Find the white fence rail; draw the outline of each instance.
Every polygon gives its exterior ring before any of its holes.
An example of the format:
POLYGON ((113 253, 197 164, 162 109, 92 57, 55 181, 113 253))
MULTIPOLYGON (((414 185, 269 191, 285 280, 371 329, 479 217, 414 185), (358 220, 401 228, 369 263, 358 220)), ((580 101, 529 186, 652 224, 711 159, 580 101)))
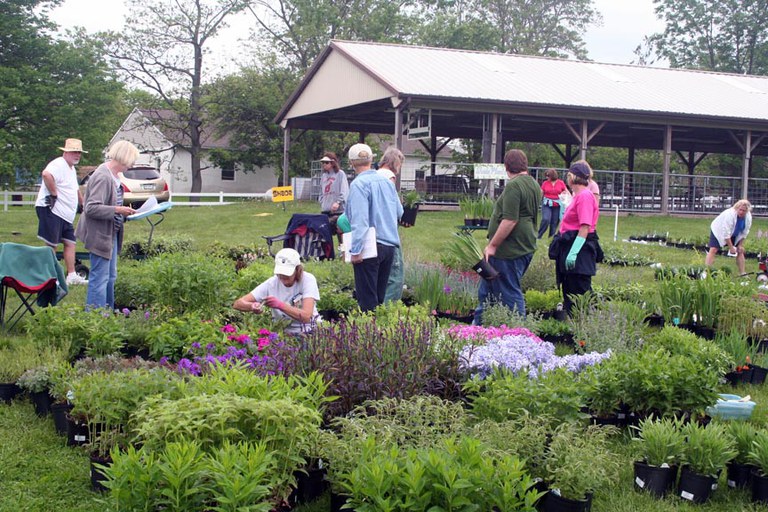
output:
MULTIPOLYGON (((264 193, 226 193, 222 192, 214 193, 173 193, 170 200, 174 202, 174 206, 220 206, 248 200, 261 200, 272 201, 272 195, 271 190, 264 193), (190 202, 190 198, 196 198, 198 201, 190 202)), ((7 191, 0 192, 0 201, 3 211, 8 211, 10 206, 34 206, 37 195, 37 191, 7 191)))

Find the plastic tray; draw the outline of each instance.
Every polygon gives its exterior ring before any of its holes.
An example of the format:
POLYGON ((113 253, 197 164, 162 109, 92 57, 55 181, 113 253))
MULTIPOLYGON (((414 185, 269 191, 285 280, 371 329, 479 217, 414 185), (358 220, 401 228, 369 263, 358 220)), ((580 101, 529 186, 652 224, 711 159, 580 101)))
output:
POLYGON ((720 400, 713 406, 707 408, 706 413, 711 416, 723 419, 738 419, 745 420, 750 418, 756 404, 754 401, 749 400, 741 402, 742 397, 738 395, 728 394, 719 394, 720 400))

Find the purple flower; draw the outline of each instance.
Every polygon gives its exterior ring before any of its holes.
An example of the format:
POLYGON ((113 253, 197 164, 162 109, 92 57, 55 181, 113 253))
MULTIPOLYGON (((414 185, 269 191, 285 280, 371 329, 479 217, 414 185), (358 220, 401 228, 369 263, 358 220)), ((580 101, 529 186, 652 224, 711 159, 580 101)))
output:
POLYGON ((150 311, 146 311, 144 314, 144 318, 147 320, 150 319, 151 313, 150 315, 150 311))
POLYGON ((446 285, 445 285, 443 289, 444 293, 448 294, 452 292, 452 288, 450 286, 446 285))
POLYGON ((127 317, 131 314, 131 311, 127 308, 123 308, 122 311, 123 315, 127 317))
POLYGON ((191 348, 194 349, 200 349, 201 347, 200 343, 198 342, 194 342, 191 344, 191 348))
POLYGON ((208 343, 206 346, 206 350, 208 353, 213 352, 216 348, 216 347, 215 343, 208 343))

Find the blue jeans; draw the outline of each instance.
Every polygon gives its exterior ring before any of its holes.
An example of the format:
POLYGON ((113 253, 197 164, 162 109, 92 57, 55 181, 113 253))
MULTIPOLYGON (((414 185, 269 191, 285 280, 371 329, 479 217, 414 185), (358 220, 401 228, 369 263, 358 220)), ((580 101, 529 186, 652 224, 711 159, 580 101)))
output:
POLYGON ((498 271, 499 275, 496 279, 490 281, 486 280, 481 280, 478 292, 479 303, 475 311, 473 325, 482 325, 482 319, 483 309, 486 302, 500 302, 512 310, 517 310, 518 314, 525 316, 526 312, 524 297, 520 281, 532 260, 534 254, 529 254, 513 259, 503 259, 490 257, 489 262, 498 271))
POLYGON ((396 247, 390 271, 384 302, 392 302, 400 300, 402 296, 404 281, 404 271, 402 251, 401 247, 396 247))
POLYGON ((549 237, 553 237, 556 232, 560 219, 560 206, 547 206, 546 204, 542 204, 542 218, 538 233, 538 238, 541 238, 549 226, 549 237))
POLYGON ((114 306, 114 287, 117 276, 117 249, 118 245, 117 238, 115 234, 113 241, 112 255, 111 259, 103 258, 93 253, 90 254, 90 269, 88 286, 87 290, 86 305, 86 309, 107 307, 113 310, 114 306))

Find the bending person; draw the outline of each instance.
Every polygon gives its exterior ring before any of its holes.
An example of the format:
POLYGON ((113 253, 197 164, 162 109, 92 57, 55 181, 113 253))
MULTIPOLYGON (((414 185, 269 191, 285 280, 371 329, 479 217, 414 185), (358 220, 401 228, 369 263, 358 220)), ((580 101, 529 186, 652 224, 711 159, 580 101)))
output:
POLYGON ((279 251, 275 257, 274 276, 257 286, 254 290, 235 301, 233 305, 234 309, 246 312, 251 311, 258 314, 264 313, 264 306, 270 307, 273 320, 291 319, 291 323, 284 331, 288 334, 299 334, 311 331, 318 320, 318 314, 316 305, 320 298, 319 291, 316 278, 310 273, 303 270, 299 253, 293 249, 286 248, 279 251))
POLYGON ((752 221, 751 211, 752 207, 750 202, 746 199, 741 199, 731 207, 719 214, 711 223, 710 239, 708 244, 709 250, 705 258, 705 264, 711 267, 719 250, 727 247, 729 256, 735 256, 738 270, 741 275, 745 275, 745 255, 744 242, 750 230, 752 221))

